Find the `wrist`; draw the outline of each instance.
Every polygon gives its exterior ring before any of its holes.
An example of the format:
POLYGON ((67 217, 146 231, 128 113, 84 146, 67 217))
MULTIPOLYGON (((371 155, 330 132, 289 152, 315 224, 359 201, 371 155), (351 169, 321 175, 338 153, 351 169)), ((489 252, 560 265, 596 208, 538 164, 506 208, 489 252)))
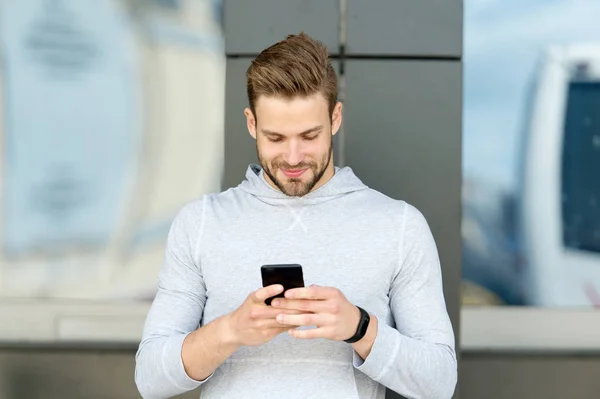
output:
POLYGON ((352 346, 356 353, 364 360, 368 357, 375 342, 377 336, 378 326, 378 318, 370 313, 370 322, 366 333, 364 337, 360 340, 352 344, 352 346))
POLYGON ((349 338, 345 339, 345 342, 350 343, 355 343, 363 339, 367 332, 368 327, 370 323, 370 314, 365 310, 358 306, 354 305, 355 310, 352 324, 354 330, 352 334, 349 338))
POLYGON ((217 319, 218 323, 219 335, 223 344, 229 347, 234 347, 236 348, 242 346, 240 340, 234 327, 233 318, 231 314, 229 314, 217 319))
POLYGON ((376 339, 378 326, 378 321, 377 317, 371 314, 370 315, 370 322, 367 331, 365 335, 361 341, 369 342, 372 345, 376 339))

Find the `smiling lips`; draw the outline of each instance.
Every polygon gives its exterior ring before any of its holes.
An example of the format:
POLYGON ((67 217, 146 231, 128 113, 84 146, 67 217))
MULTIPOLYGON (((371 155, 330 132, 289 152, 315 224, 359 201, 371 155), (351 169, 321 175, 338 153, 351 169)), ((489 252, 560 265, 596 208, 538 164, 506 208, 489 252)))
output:
POLYGON ((307 168, 303 169, 294 169, 296 170, 290 169, 281 169, 282 171, 287 177, 292 178, 297 178, 301 176, 307 169, 307 168))

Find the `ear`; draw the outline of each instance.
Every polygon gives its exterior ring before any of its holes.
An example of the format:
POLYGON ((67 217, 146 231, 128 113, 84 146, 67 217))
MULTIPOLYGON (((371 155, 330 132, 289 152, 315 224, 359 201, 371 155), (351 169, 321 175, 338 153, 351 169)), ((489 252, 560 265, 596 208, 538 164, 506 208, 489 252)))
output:
POLYGON ((335 135, 338 131, 341 125, 342 121, 342 103, 338 101, 332 113, 332 135, 335 135))
POLYGON ((249 108, 244 108, 244 113, 246 117, 247 123, 247 128, 251 136, 255 139, 256 139, 256 120, 252 112, 249 108))

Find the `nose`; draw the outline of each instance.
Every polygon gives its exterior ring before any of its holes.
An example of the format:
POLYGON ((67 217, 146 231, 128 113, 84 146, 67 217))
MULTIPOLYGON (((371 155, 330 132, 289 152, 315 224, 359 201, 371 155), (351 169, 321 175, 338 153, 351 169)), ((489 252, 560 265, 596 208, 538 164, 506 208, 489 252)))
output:
POLYGON ((291 166, 295 166, 303 161, 304 157, 303 151, 301 146, 296 140, 291 140, 289 144, 285 154, 284 153, 284 158, 285 162, 291 166))

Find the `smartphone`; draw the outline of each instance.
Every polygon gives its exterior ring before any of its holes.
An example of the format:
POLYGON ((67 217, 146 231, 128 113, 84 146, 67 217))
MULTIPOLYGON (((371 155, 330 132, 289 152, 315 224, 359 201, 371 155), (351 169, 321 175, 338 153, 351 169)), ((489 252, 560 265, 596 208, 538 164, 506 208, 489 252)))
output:
POLYGON ((261 271, 263 287, 275 284, 281 284, 284 288, 283 292, 275 296, 266 299, 265 303, 270 306, 271 302, 274 298, 283 298, 286 290, 296 288, 304 287, 304 283, 302 266, 298 264, 273 264, 269 265, 264 265, 261 267, 261 271))

